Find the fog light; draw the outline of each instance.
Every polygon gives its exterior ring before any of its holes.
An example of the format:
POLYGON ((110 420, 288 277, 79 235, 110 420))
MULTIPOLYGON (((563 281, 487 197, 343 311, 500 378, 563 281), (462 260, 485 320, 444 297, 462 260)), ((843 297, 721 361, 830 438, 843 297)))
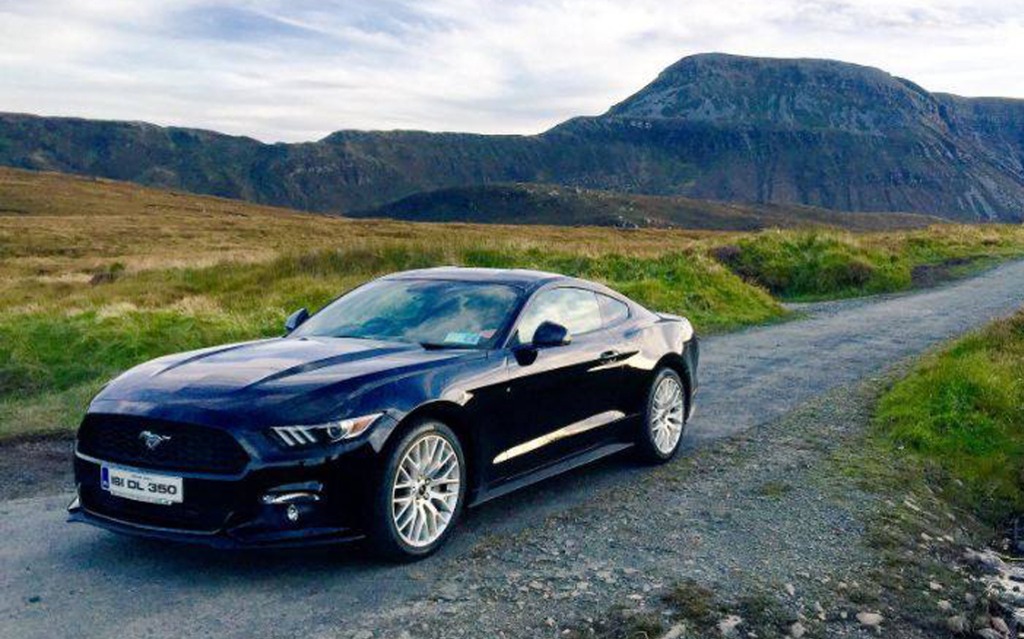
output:
POLYGON ((294 523, 298 521, 299 517, 299 511, 297 507, 293 503, 287 507, 286 511, 286 515, 289 521, 294 523))

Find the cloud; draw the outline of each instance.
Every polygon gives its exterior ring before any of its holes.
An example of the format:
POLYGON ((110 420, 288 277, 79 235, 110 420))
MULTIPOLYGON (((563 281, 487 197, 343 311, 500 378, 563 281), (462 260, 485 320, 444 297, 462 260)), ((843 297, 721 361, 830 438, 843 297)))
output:
POLYGON ((476 0, 242 0, 92 0, 87 3, 66 0, 0 1, 0 110, 136 120, 213 129, 270 140, 315 140, 338 128, 406 128, 516 133, 535 133, 576 114, 598 114, 646 84, 663 68, 684 55, 707 51, 776 56, 829 57, 881 67, 932 89, 971 95, 1024 96, 1024 0, 997 3, 990 0, 688 0, 684 2, 645 0, 476 0))

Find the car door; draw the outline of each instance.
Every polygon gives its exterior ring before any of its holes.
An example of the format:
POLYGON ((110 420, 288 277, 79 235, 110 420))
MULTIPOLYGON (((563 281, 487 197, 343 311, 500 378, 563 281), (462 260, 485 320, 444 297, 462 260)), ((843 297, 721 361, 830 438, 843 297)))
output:
POLYGON ((603 321, 596 293, 588 289, 562 286, 543 290, 535 294, 522 312, 513 335, 507 356, 508 378, 506 389, 509 409, 504 429, 493 438, 492 478, 508 479, 558 461, 587 448, 600 436, 600 430, 622 415, 615 410, 621 368, 613 350, 604 342, 603 321), (546 320, 566 326, 571 341, 566 345, 531 348, 533 331, 546 320))

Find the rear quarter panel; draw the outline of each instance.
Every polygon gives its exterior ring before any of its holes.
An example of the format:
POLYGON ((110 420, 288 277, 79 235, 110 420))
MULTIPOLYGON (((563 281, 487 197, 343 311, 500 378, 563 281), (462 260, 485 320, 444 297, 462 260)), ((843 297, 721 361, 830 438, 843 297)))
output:
POLYGON ((626 401, 631 413, 638 413, 643 411, 654 371, 662 364, 672 365, 684 379, 691 394, 697 387, 698 344, 692 325, 683 317, 651 313, 651 317, 641 320, 634 328, 637 353, 626 362, 627 370, 626 401))

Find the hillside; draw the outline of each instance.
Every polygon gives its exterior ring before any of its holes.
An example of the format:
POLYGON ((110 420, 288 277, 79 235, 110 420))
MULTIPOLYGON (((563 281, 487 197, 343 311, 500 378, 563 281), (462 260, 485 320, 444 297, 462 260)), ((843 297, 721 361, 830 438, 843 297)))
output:
POLYGON ((377 208, 347 213, 351 217, 374 217, 416 221, 518 224, 553 224, 569 226, 608 226, 622 228, 675 228, 713 230, 757 230, 767 228, 793 228, 813 226, 830 226, 857 231, 921 228, 943 221, 939 218, 919 214, 839 212, 820 208, 796 205, 730 203, 696 199, 679 196, 649 196, 542 184, 521 183, 459 187, 419 193, 377 208))
POLYGON ((1024 197, 1024 100, 967 98, 935 93, 876 69, 834 61, 765 59, 708 54, 683 58, 634 95, 599 116, 575 118, 536 136, 512 136, 402 131, 376 132, 340 131, 313 143, 271 144, 212 132, 129 123, 0 114, 0 165, 85 174, 320 212, 349 212, 377 207, 420 192, 496 183, 531 182, 650 195, 671 195, 740 202, 810 205, 845 211, 910 211, 966 221, 991 220, 1021 222, 1024 197))

